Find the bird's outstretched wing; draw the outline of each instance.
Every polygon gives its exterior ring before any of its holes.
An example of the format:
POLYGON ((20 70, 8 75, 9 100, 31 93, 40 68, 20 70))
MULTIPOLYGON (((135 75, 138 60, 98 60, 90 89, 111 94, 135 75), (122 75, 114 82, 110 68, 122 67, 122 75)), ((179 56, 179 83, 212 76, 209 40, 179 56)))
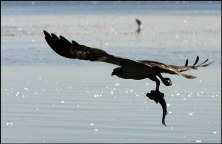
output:
POLYGON ((45 38, 50 47, 58 54, 64 57, 68 58, 84 60, 96 61, 105 62, 117 65, 124 67, 127 66, 131 66, 135 68, 138 66, 149 67, 150 67, 154 68, 157 72, 181 75, 189 79, 193 79, 197 77, 190 75, 181 72, 186 71, 192 69, 196 69, 199 67, 205 67, 211 64, 212 63, 204 64, 206 63, 208 59, 204 62, 198 65, 196 65, 199 59, 199 57, 198 56, 193 66, 187 66, 188 64, 188 60, 186 61, 185 66, 182 66, 168 65, 160 62, 143 60, 144 61, 136 61, 116 56, 111 55, 100 49, 88 47, 87 46, 78 44, 76 41, 69 42, 67 39, 62 36, 57 37, 54 33, 50 34, 44 30, 45 38))
POLYGON ((205 63, 209 60, 208 59, 206 60, 202 63, 198 65, 196 65, 199 60, 199 56, 197 56, 196 60, 192 66, 188 66, 188 60, 186 61, 185 66, 181 66, 169 65, 159 62, 153 61, 146 61, 148 60, 139 61, 145 64, 154 68, 161 73, 165 73, 172 74, 182 75, 184 77, 189 79, 193 79, 197 77, 195 76, 194 76, 182 73, 182 72, 187 71, 192 69, 197 70, 199 66, 200 67, 206 67, 213 63, 213 62, 207 64, 205 63))
POLYGON ((48 44, 55 52, 61 56, 68 58, 84 60, 96 61, 105 62, 121 66, 123 67, 129 65, 139 65, 147 67, 146 66, 146 65, 138 61, 136 61, 124 58, 111 55, 107 53, 103 50, 95 48, 87 47, 88 46, 78 44, 76 41, 72 41, 72 43, 62 36, 57 37, 54 33, 50 34, 46 31, 44 29, 45 38, 48 44))

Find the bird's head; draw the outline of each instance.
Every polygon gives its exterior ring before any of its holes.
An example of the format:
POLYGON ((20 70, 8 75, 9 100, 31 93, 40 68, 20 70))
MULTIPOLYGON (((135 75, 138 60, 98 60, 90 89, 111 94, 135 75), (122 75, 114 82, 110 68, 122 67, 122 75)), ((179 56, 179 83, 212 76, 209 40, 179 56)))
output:
POLYGON ((113 71, 111 75, 113 76, 114 75, 119 76, 117 77, 121 77, 123 74, 122 68, 120 67, 113 69, 113 71))

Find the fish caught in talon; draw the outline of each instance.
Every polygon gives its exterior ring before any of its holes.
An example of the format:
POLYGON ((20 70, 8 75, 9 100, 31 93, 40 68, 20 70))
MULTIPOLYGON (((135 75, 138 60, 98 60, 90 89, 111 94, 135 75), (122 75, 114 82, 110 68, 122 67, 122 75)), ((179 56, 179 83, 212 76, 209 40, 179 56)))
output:
POLYGON ((159 102, 162 107, 163 113, 162 120, 162 124, 166 126, 165 122, 165 118, 167 113, 167 109, 166 102, 164 98, 164 94, 160 92, 151 90, 151 93, 147 93, 146 95, 149 99, 153 100, 158 104, 159 102))

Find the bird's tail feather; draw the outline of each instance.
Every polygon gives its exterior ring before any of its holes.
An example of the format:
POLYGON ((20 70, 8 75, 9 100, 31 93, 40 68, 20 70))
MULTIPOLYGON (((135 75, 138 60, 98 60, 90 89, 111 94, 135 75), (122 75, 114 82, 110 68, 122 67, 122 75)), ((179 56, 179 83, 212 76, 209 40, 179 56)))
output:
POLYGON ((195 79, 197 77, 192 75, 181 73, 180 73, 182 76, 188 79, 195 79))

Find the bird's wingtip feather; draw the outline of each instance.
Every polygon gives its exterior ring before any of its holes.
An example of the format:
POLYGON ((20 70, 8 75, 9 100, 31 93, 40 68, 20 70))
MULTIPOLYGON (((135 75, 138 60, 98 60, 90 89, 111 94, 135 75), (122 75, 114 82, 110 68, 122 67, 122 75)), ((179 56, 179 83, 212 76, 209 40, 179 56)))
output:
POLYGON ((43 34, 44 33, 46 37, 51 35, 45 30, 43 30, 43 34))

